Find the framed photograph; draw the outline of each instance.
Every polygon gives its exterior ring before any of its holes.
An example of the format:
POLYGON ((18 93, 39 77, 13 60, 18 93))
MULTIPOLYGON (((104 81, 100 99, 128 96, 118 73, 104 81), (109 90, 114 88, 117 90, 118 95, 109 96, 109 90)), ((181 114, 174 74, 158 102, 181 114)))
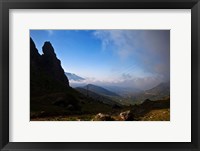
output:
POLYGON ((199 82, 199 14, 200 4, 198 0, 163 1, 127 0, 89 1, 85 0, 73 2, 69 0, 58 1, 54 0, 1 0, 0 4, 1 16, 0 21, 1 43, 0 60, 0 77, 1 133, 0 147, 2 151, 7 150, 142 150, 146 151, 151 150, 200 150, 199 139, 199 98, 198 94, 199 82))

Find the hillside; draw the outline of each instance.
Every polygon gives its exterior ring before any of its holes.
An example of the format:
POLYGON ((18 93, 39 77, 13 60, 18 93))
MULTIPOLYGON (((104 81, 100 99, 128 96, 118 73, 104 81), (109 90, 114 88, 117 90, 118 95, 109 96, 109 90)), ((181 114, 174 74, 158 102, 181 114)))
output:
POLYGON ((136 88, 130 87, 125 87, 115 86, 109 85, 111 86, 104 86, 104 88, 117 94, 123 97, 126 97, 132 95, 137 94, 143 91, 141 90, 136 88))
POLYGON ((102 103, 110 105, 115 106, 113 105, 122 106, 120 104, 114 101, 108 97, 98 94, 89 90, 87 90, 83 88, 78 87, 78 88, 75 89, 84 95, 93 99, 98 102, 104 102, 102 103))
POLYGON ((135 94, 134 93, 131 97, 132 103, 140 103, 144 101, 146 99, 154 100, 158 100, 168 98, 170 97, 170 83, 168 82, 164 83, 161 83, 158 85, 152 88, 142 92, 135 94))
POLYGON ((153 95, 159 95, 165 97, 165 96, 169 96, 170 92, 170 83, 168 82, 164 83, 161 83, 155 87, 151 89, 145 91, 146 94, 153 95))
MULTIPOLYGON (((54 116, 51 118, 46 117, 34 118, 35 121, 44 121, 48 120, 59 121, 105 121, 170 121, 170 101, 168 97, 168 99, 153 101, 146 99, 143 103, 136 105, 124 107, 120 109, 116 110, 116 109, 109 112, 105 110, 104 111, 106 112, 100 112, 97 114, 75 115, 67 116, 64 115, 62 116, 54 116)), ((95 108, 94 110, 98 109, 99 108, 95 108)))
POLYGON ((119 97, 119 95, 104 88, 96 85, 90 84, 87 85, 81 88, 83 88, 87 90, 91 91, 104 96, 117 97, 119 97))

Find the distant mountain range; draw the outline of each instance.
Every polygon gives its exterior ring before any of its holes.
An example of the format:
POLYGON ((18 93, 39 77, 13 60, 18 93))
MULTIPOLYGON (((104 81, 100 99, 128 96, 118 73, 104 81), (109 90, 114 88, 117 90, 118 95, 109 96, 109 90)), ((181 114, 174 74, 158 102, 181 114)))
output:
MULTIPOLYGON (((113 102, 112 101, 125 105, 131 104, 140 103, 147 99, 149 99, 153 101, 156 100, 165 99, 170 97, 170 83, 168 82, 164 82, 166 83, 161 83, 154 87, 150 89, 143 91, 138 89, 130 88, 126 88, 114 86, 99 86, 91 84, 85 85, 86 86, 77 87, 76 89, 80 92, 85 95, 89 95, 91 97, 96 100, 99 100, 107 104, 109 101, 113 102)), ((114 103, 109 103, 109 104, 113 104, 114 103)))
POLYGON ((117 101, 114 101, 110 98, 107 96, 101 95, 92 91, 85 89, 86 88, 77 87, 76 90, 88 97, 92 98, 94 100, 99 102, 103 102, 104 104, 113 105, 119 105, 119 106, 122 104, 115 102, 117 101))
POLYGON ((104 88, 117 94, 123 97, 126 97, 130 95, 130 94, 133 95, 144 91, 141 90, 136 88, 131 87, 127 87, 113 86, 104 86, 104 88))
POLYGON ((146 99, 155 100, 164 99, 170 97, 170 82, 165 82, 161 83, 154 87, 150 89, 145 91, 132 96, 132 98, 131 96, 132 100, 137 101, 144 101, 146 99))
POLYGON ((165 95, 163 96, 171 94, 170 93, 170 83, 168 82, 164 83, 161 83, 155 87, 151 89, 145 91, 146 94, 155 95, 165 95))
POLYGON ((82 83, 85 79, 75 74, 71 73, 65 72, 65 74, 68 78, 70 80, 81 82, 76 85, 76 83, 71 83, 75 89, 76 88, 81 93, 86 95, 87 91, 88 92, 93 95, 92 96, 93 99, 98 99, 107 104, 111 100, 112 100, 121 104, 131 104, 140 103, 147 99, 153 100, 165 99, 170 97, 170 82, 165 82, 161 83, 154 87, 150 89, 146 90, 141 90, 136 88, 130 87, 124 87, 108 85, 102 86, 103 85, 97 86, 96 84, 92 84, 84 85, 84 82, 82 83), (108 101, 108 102, 104 101, 107 97, 108 101))
POLYGON ((92 97, 93 99, 98 100, 106 104, 113 105, 124 105, 128 103, 122 101, 123 98, 119 95, 100 86, 95 85, 91 84, 87 84, 89 85, 86 85, 82 87, 77 87, 76 89, 83 94, 89 96, 87 97, 92 97))
POLYGON ((125 87, 109 85, 102 85, 98 86, 95 84, 91 84, 85 85, 85 81, 86 79, 78 75, 73 73, 65 72, 65 74, 71 82, 70 81, 70 85, 75 88, 81 88, 87 90, 96 94, 113 98, 119 102, 119 100, 123 102, 134 104, 134 102, 141 102, 145 100, 145 99, 149 99, 153 100, 162 99, 170 96, 170 82, 165 82, 161 83, 154 87, 150 89, 146 90, 142 90, 132 87, 125 87), (76 81, 75 83, 72 81, 76 81), (123 101, 122 99, 123 97, 123 101))
POLYGON ((70 80, 78 81, 79 82, 85 80, 85 79, 73 73, 65 72, 65 74, 68 78, 70 80))
POLYGON ((119 97, 119 95, 104 88, 96 85, 90 84, 87 85, 83 87, 83 88, 90 91, 97 93, 101 95, 113 97, 119 97))

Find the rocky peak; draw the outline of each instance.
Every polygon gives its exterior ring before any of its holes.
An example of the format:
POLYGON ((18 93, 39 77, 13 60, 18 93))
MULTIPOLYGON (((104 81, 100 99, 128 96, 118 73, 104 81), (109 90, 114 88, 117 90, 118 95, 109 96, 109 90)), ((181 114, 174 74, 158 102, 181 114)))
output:
POLYGON ((45 42, 42 48, 44 54, 42 55, 39 54, 37 49, 32 39, 30 41, 30 60, 31 80, 31 95, 34 96, 40 95, 44 94, 48 92, 49 93, 60 92, 65 90, 70 87, 69 86, 69 82, 67 77, 65 74, 63 69, 61 65, 61 61, 57 58, 53 48, 50 42, 45 42))
POLYGON ((49 41, 46 41, 43 46, 42 49, 43 52, 45 56, 54 57, 56 57, 56 55, 54 51, 54 49, 52 45, 49 41))
POLYGON ((31 49, 30 54, 31 58, 35 57, 33 58, 39 58, 40 56, 34 42, 33 41, 31 37, 30 40, 30 51, 31 49))

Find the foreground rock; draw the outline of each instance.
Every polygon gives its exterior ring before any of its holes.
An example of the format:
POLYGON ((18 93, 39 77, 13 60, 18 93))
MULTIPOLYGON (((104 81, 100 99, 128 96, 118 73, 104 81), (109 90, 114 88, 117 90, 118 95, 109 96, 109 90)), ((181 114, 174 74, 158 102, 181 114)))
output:
POLYGON ((114 120, 111 116, 106 114, 98 113, 94 118, 92 121, 114 121, 114 120))
POLYGON ((120 118, 125 121, 130 121, 134 120, 134 115, 132 111, 130 110, 123 112, 120 113, 120 118))

